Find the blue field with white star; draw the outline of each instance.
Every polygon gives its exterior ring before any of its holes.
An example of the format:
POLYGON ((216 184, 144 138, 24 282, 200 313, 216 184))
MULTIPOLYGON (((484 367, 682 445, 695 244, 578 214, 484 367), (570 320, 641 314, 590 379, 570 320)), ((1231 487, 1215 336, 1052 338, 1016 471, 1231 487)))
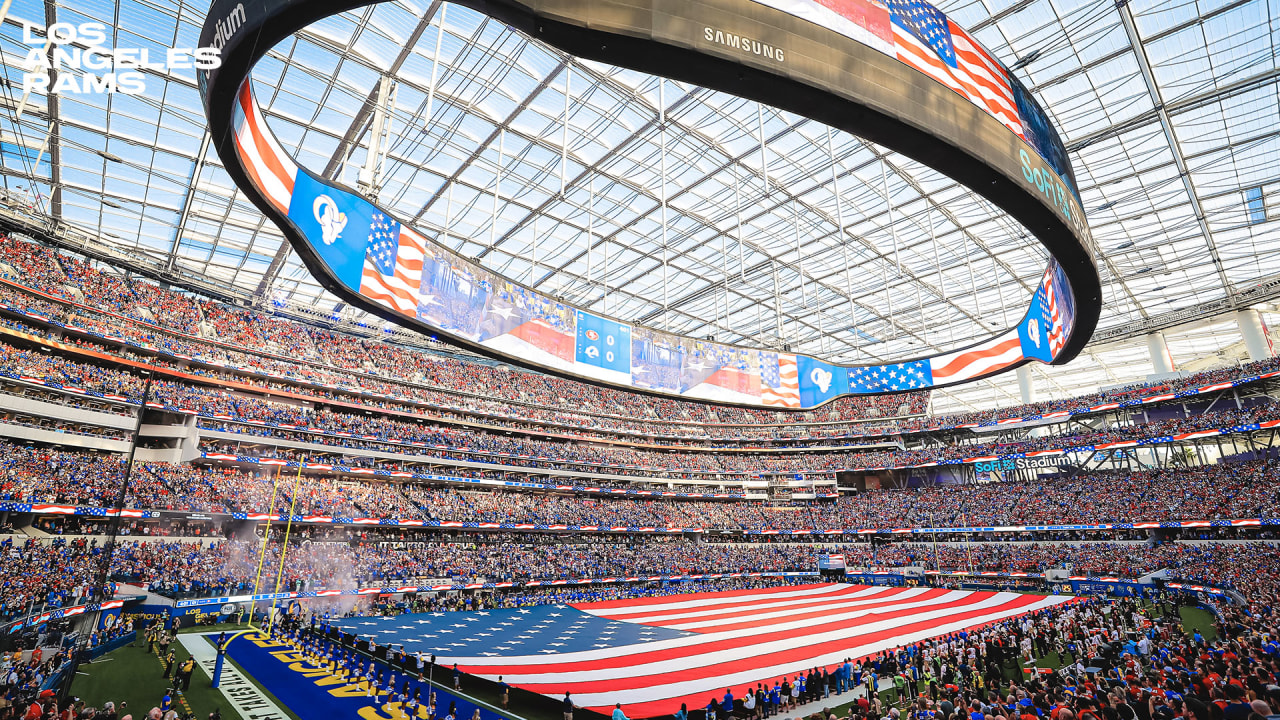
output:
POLYGON ((502 609, 465 613, 441 612, 402 615, 391 618, 338 618, 330 625, 363 637, 371 637, 380 645, 403 645, 406 651, 437 655, 442 664, 452 657, 566 653, 630 645, 687 636, 690 632, 610 620, 595 616, 566 605, 548 605, 530 608, 502 609))

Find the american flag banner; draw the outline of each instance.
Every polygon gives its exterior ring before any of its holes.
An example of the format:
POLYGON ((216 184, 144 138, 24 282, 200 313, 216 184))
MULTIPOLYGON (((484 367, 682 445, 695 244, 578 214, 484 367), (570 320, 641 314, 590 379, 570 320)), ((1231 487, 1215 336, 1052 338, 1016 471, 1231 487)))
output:
POLYGON ((1044 307, 1048 317, 1048 339, 1051 355, 1056 357, 1065 345, 1066 339, 1066 334, 1062 318, 1057 305, 1055 275, 1052 267, 1045 274, 1041 285, 1045 295, 1044 307))
POLYGON ((800 398, 797 360, 795 355, 761 352, 761 378, 762 382, 761 393, 762 403, 767 406, 791 408, 799 408, 800 398))
POLYGON ((850 392, 866 394, 919 389, 933 386, 933 377, 928 359, 911 362, 888 365, 849 368, 850 392))
POLYGON ((368 242, 360 289, 361 294, 403 314, 414 316, 418 305, 418 289, 421 279, 426 241, 413 230, 401 227, 400 223, 380 212, 373 212, 369 228, 368 242))
POLYGON ((280 210, 287 210, 290 206, 298 169, 297 165, 279 144, 277 139, 266 127, 266 123, 252 94, 251 84, 247 78, 238 91, 233 115, 236 149, 250 178, 260 188, 267 199, 280 210))
POLYGON ((964 381, 1007 368, 1020 360, 1024 357, 1018 332, 1014 329, 985 342, 975 347, 930 358, 929 362, 934 383, 939 385, 964 381))
POLYGON ((816 667, 827 667, 939 635, 976 628, 1070 601, 1071 597, 840 584, 817 584, 476 612, 431 613, 390 618, 345 618, 337 623, 343 630, 374 639, 380 644, 403 643, 407 652, 435 653, 444 667, 456 662, 461 671, 494 680, 500 675, 511 685, 558 699, 569 689, 578 705, 606 713, 619 701, 630 718, 673 714, 682 702, 700 708, 709 696, 780 678, 816 667))
POLYGON ((1007 73, 1000 64, 961 28, 939 10, 923 0, 888 0, 898 59, 952 89, 992 115, 1021 138, 1025 136, 1007 73))

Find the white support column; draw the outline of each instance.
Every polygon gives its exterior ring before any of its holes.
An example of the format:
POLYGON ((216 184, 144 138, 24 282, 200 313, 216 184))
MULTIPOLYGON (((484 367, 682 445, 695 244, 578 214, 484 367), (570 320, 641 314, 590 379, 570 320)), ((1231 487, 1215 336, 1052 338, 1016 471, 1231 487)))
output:
POLYGON ((1030 365, 1022 365, 1016 369, 1016 375, 1021 402, 1028 405, 1036 402, 1036 394, 1030 365))
POLYGON ((1155 374, 1165 374, 1174 372, 1175 368, 1165 337, 1162 332, 1158 331, 1147 335, 1147 344, 1155 374))
POLYGON ((1236 312, 1236 321, 1244 341, 1250 362, 1272 358, 1275 354, 1273 346, 1268 336, 1259 312, 1252 307, 1236 312))

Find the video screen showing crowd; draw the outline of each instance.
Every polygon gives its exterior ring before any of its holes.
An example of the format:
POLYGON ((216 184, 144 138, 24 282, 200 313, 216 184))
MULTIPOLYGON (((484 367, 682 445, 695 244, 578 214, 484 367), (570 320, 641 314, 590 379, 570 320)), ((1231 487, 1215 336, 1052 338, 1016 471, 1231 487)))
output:
POLYGON ((532 718, 555 713, 633 717, 926 719, 1256 720, 1280 710, 1275 617, 1280 561, 1273 530, 1279 523, 1273 359, 1079 397, 959 415, 930 415, 928 392, 844 398, 800 416, 634 394, 510 368, 443 351, 386 344, 177 292, 12 236, 0 238, 0 417, 0 486, 4 702, 9 716, 139 717, 250 713, 207 686, 221 657, 227 682, 266 686, 270 705, 296 717, 532 718), (158 682, 104 689, 64 675, 74 662, 87 662, 93 679, 108 657, 145 665, 158 682), (843 576, 818 575, 820 560, 842 557, 843 576), (1066 457, 1040 468, 1000 458, 1066 457), (1034 418, 1046 431, 1027 432, 1019 418, 1034 418))

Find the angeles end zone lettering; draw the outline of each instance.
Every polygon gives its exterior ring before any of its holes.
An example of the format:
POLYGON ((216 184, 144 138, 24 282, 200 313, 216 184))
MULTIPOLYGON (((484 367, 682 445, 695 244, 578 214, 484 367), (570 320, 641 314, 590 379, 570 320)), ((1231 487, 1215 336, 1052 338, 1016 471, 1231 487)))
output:
MULTIPOLYGON (((363 685, 349 682, 344 678, 333 676, 325 669, 317 667, 286 643, 276 642, 260 634, 244 636, 254 645, 265 650, 289 670, 299 674, 306 678, 317 678, 313 683, 320 688, 328 688, 328 694, 338 698, 368 698, 367 692, 363 685)), ((366 720, 404 720, 408 717, 400 702, 389 702, 380 706, 366 705, 356 711, 360 717, 366 720)), ((427 708, 425 703, 418 707, 417 718, 428 720, 427 708)))

